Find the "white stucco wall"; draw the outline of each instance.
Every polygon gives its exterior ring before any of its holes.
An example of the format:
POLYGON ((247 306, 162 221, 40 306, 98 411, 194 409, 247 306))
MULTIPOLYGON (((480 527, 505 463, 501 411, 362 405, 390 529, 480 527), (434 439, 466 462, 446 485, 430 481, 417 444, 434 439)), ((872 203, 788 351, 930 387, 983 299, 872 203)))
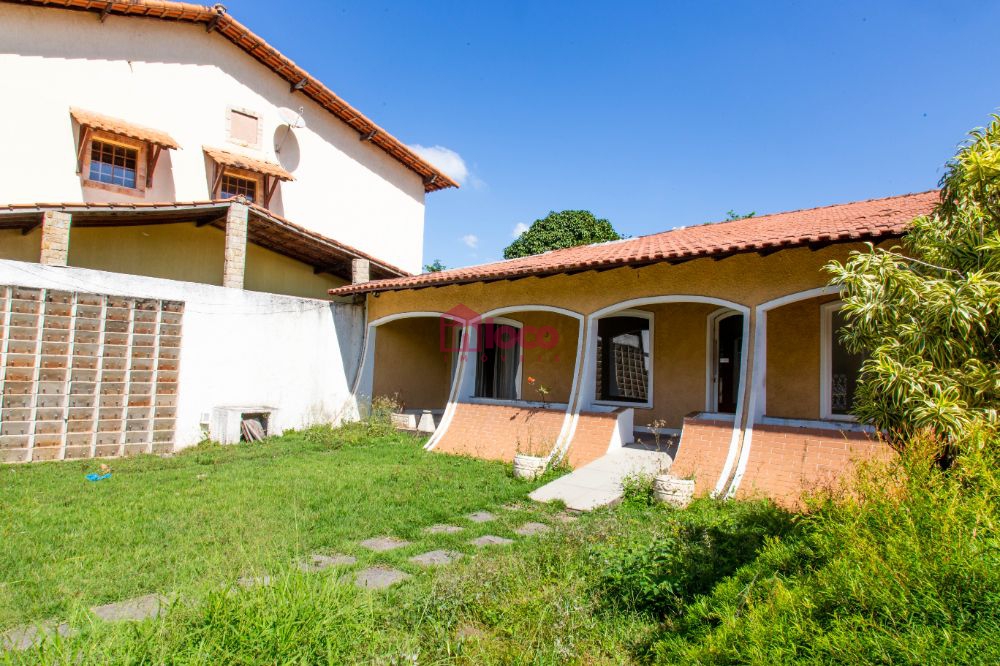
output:
POLYGON ((303 95, 290 92, 289 84, 219 35, 206 32, 204 27, 160 20, 108 16, 103 24, 94 13, 17 6, 0 3, 0 82, 4 88, 0 108, 0 142, 5 156, 0 162, 0 204, 15 203, 135 200, 125 195, 82 186, 76 171, 76 130, 68 112, 74 106, 165 131, 181 145, 181 149, 163 152, 156 169, 153 187, 143 197, 148 201, 196 201, 210 198, 211 177, 201 146, 206 145, 281 163, 297 180, 281 184, 269 207, 279 215, 415 273, 421 270, 425 197, 421 178, 379 149, 361 141, 355 131, 303 95), (259 151, 228 142, 225 117, 229 107, 243 107, 259 114, 264 127, 259 151), (302 106, 306 127, 293 132, 277 156, 274 150, 275 132, 282 126, 277 108, 302 106))
POLYGON ((52 267, 0 259, 0 284, 181 301, 185 303, 182 331, 175 445, 180 448, 196 444, 203 436, 201 428, 202 415, 222 406, 266 406, 278 409, 273 426, 280 430, 336 421, 355 414, 350 389, 356 375, 362 351, 364 328, 363 307, 324 301, 259 293, 201 284, 73 268, 52 267))

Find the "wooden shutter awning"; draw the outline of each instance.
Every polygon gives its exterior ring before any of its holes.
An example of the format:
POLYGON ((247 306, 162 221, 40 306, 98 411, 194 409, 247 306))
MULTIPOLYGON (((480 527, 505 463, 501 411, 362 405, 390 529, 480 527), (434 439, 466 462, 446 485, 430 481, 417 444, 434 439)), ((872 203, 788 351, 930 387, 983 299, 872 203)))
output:
POLYGON ((273 177, 283 181, 289 181, 294 180, 293 175, 275 163, 257 159, 211 147, 203 146, 204 153, 221 166, 233 167, 273 177))

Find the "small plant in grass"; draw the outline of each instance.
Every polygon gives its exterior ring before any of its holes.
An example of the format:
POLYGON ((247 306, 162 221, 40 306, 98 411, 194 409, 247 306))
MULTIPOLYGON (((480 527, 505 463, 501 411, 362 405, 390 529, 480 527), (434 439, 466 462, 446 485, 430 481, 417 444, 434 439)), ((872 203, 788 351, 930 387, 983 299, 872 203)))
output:
POLYGON ((401 411, 402 408, 397 395, 389 396, 382 396, 375 396, 372 400, 369 412, 365 422, 368 433, 373 436, 386 436, 394 433, 393 415, 401 411))
POLYGON ((655 504, 653 495, 654 483, 654 476, 649 474, 635 473, 626 476, 622 481, 623 499, 623 503, 636 506, 651 506, 655 504))

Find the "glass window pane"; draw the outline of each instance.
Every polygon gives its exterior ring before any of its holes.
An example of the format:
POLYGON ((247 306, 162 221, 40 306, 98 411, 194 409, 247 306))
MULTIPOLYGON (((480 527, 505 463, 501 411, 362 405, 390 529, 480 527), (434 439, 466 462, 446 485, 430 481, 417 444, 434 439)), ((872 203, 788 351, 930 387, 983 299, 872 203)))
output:
POLYGON ((645 318, 620 316, 601 319, 598 323, 597 394, 599 400, 631 402, 646 402, 648 398, 649 375, 651 360, 650 355, 649 320, 645 318))
POLYGON ((840 329, 845 325, 845 318, 841 310, 832 313, 831 366, 831 412, 836 415, 849 415, 854 402, 857 383, 864 355, 852 353, 840 342, 840 329))
POLYGON ((95 140, 91 144, 91 162, 88 176, 90 180, 132 188, 136 187, 136 166, 139 150, 95 140))

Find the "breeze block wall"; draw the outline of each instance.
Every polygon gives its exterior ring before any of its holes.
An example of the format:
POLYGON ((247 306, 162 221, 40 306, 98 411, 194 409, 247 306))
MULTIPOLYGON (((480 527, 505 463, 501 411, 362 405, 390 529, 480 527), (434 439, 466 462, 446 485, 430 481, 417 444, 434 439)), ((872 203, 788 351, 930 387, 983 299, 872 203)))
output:
POLYGON ((754 427, 746 470, 736 494, 737 498, 767 497, 785 506, 800 507, 803 493, 827 490, 838 491, 859 462, 874 459, 888 460, 893 454, 892 448, 863 432, 849 429, 834 429, 786 425, 758 424, 754 427))
POLYGON ((519 441, 523 452, 528 453, 530 447, 536 455, 546 455, 551 452, 561 430, 565 414, 564 409, 546 409, 507 405, 472 403, 461 402, 457 404, 451 423, 434 450, 440 452, 467 455, 485 459, 512 461, 517 451, 519 441))
POLYGON ((685 417, 677 454, 669 472, 673 476, 679 478, 695 478, 695 496, 705 495, 713 491, 724 467, 730 444, 734 424, 732 420, 703 418, 695 413, 685 417))

